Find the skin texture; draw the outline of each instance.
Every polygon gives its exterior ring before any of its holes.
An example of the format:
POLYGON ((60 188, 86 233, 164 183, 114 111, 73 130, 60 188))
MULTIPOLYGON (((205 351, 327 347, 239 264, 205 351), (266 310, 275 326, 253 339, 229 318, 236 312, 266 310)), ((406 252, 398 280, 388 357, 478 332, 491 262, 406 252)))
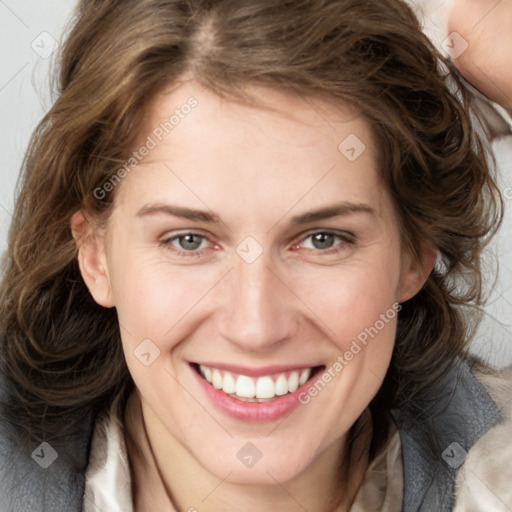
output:
POLYGON ((135 424, 133 432, 143 445, 142 422, 155 459, 147 463, 133 455, 137 510, 167 500, 162 489, 166 487, 180 511, 195 507, 202 511, 321 510, 342 490, 340 510, 347 510, 360 484, 364 467, 342 486, 337 471, 346 443, 346 433, 378 391, 389 364, 395 336, 396 315, 379 332, 308 405, 302 405, 280 421, 249 423, 226 416, 205 394, 190 363, 204 361, 242 365, 253 368, 275 365, 331 366, 365 328, 372 327, 381 316, 419 291, 433 266, 436 251, 429 251, 420 265, 401 253, 399 233, 389 195, 377 173, 378 154, 368 124, 351 110, 264 89, 254 89, 254 93, 282 111, 278 114, 245 106, 220 98, 189 80, 179 87, 155 98, 140 136, 141 144, 162 119, 193 95, 199 105, 118 185, 114 210, 105 229, 100 229, 80 211, 73 217, 72 228, 80 241, 79 260, 82 275, 96 301, 103 306, 117 308, 126 360, 140 395, 141 416, 136 416, 138 396, 133 397, 127 420, 135 424), (299 225, 289 223, 293 216, 342 202, 366 205, 373 213, 357 212, 299 225), (143 207, 170 204, 214 212, 222 220, 217 224, 182 219, 163 213, 136 215, 143 207), (151 339, 161 354, 150 366, 143 365, 133 352, 143 339, 151 339), (235 250, 248 235, 254 238, 264 251, 253 263, 247 263, 235 250), (367 148, 351 162, 337 148, 348 135, 355 134, 367 148), (175 236, 192 232, 205 236, 199 256, 187 253, 175 236), (245 468, 236 455, 247 442, 254 443, 263 456, 253 468, 245 468), (316 248, 309 235, 332 230, 351 241, 334 238, 331 248, 316 248), (158 468, 162 482, 147 477, 158 468))
POLYGON ((512 109, 512 67, 510 61, 510 56, 512 52, 512 0, 453 0, 450 7, 448 18, 448 33, 458 32, 468 44, 467 49, 458 57, 452 60, 462 74, 481 92, 492 100, 500 104, 507 109, 512 109))

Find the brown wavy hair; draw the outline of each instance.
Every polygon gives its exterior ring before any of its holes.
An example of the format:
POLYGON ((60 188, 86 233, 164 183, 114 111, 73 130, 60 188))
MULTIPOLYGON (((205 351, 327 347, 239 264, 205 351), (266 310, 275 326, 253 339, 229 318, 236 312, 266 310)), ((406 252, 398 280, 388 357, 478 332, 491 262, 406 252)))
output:
POLYGON ((472 331, 471 312, 482 303, 481 250, 501 219, 501 200, 492 176, 493 160, 470 123, 470 99, 452 64, 440 55, 424 35, 411 9, 400 0, 82 0, 78 5, 75 22, 61 47, 56 102, 33 133, 25 158, 4 266, 0 303, 1 366, 9 386, 12 420, 46 434, 60 417, 89 408, 98 413, 133 386, 124 359, 115 309, 105 309, 94 302, 83 281, 77 265, 77 246, 70 229, 70 217, 80 208, 104 222, 111 212, 115 190, 98 200, 93 191, 102 186, 129 157, 149 104, 155 94, 187 74, 221 96, 257 105, 245 90, 249 83, 356 107, 371 125, 380 149, 380 169, 398 215, 404 249, 417 255, 424 242, 438 248, 438 261, 421 292, 404 304, 400 313, 395 351, 384 385, 371 405, 387 420, 392 407, 415 408, 416 397, 444 372, 457 356, 463 356, 472 331))

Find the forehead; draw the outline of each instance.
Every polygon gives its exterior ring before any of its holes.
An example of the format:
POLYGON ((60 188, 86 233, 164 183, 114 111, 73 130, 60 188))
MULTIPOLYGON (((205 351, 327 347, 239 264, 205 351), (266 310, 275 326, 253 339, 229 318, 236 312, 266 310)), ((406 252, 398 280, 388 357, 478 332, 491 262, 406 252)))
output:
POLYGON ((377 168, 378 158, 376 144, 369 125, 355 108, 265 88, 254 88, 249 92, 274 110, 244 105, 217 95, 193 81, 189 81, 156 96, 148 109, 145 125, 141 128, 137 147, 150 147, 124 181, 119 192, 121 202, 136 200, 139 204, 143 202, 177 200, 192 208, 208 206, 236 216, 241 208, 262 218, 264 213, 275 218, 299 204, 304 209, 317 207, 321 203, 344 200, 356 203, 371 202, 377 211, 381 206, 383 189, 377 168))
MULTIPOLYGON (((154 97, 149 106, 146 115, 146 122, 140 133, 142 142, 146 135, 152 133, 163 146, 186 142, 188 148, 195 142, 198 146, 207 148, 209 141, 214 141, 217 147, 222 135, 226 145, 245 136, 251 137, 245 140, 247 146, 255 147, 263 141, 267 146, 271 142, 303 149, 312 148, 321 143, 329 144, 337 148, 339 143, 349 135, 359 134, 369 152, 366 156, 375 157, 375 146, 369 125, 354 105, 338 102, 323 100, 293 92, 258 86, 248 86, 245 91, 259 103, 256 107, 238 102, 233 99, 220 97, 207 88, 190 79, 165 90, 154 97), (193 141, 185 137, 192 131, 201 136, 201 140, 193 141), (212 132, 211 121, 219 128, 212 132)), ((347 157, 353 161, 354 154, 346 153, 347 157)), ((363 146, 357 148, 359 153, 363 146)))

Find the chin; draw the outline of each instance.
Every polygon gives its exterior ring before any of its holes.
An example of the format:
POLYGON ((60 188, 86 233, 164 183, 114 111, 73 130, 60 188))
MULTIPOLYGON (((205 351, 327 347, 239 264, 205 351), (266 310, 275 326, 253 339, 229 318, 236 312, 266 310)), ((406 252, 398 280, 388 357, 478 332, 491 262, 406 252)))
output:
POLYGON ((237 439, 231 440, 229 445, 208 453, 196 454, 196 458, 205 469, 220 480, 235 485, 275 485, 276 481, 282 484, 293 480, 312 465, 320 454, 319 449, 312 446, 308 447, 304 440, 290 438, 289 444, 279 440, 261 439, 243 440, 237 439))

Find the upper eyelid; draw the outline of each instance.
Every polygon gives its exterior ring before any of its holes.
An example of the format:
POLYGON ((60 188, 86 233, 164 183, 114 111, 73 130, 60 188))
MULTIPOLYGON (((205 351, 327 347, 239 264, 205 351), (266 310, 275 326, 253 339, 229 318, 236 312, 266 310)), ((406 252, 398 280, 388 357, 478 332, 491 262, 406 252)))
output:
POLYGON ((181 236, 191 235, 189 234, 200 236, 209 240, 210 240, 210 236, 199 230, 200 231, 194 230, 185 230, 175 233, 165 233, 161 236, 158 238, 162 241, 167 241, 172 240, 178 238, 181 236))
POLYGON ((296 237, 293 238, 293 240, 300 241, 305 239, 316 234, 323 233, 331 234, 335 236, 343 239, 347 239, 351 241, 356 238, 354 234, 348 231, 343 230, 329 229, 313 229, 300 234, 296 237))

